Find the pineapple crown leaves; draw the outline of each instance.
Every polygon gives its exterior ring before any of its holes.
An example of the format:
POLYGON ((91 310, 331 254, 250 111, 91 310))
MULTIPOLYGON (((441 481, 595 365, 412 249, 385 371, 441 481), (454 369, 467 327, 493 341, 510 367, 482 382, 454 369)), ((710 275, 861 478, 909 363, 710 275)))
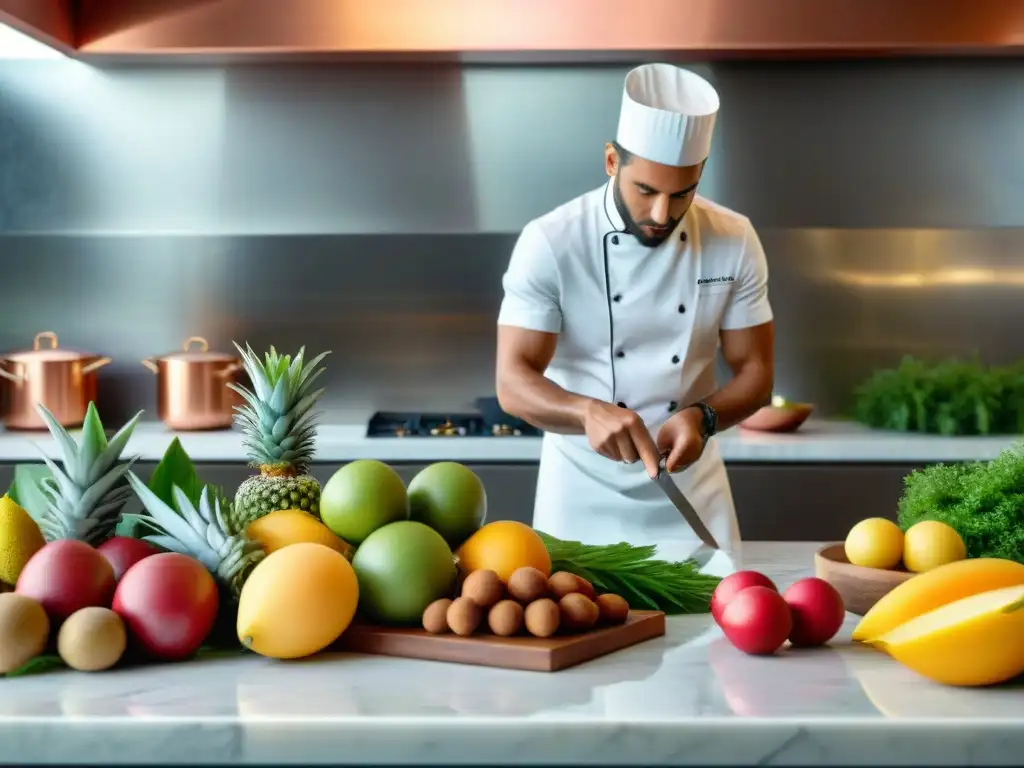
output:
POLYGON ((81 442, 77 443, 46 407, 38 403, 37 410, 61 451, 63 470, 37 445, 43 460, 52 476, 43 480, 39 487, 46 497, 47 507, 39 525, 47 539, 76 538, 94 545, 100 543, 112 533, 121 515, 121 509, 131 496, 131 488, 122 481, 138 457, 132 457, 119 464, 121 456, 142 413, 138 413, 108 441, 94 403, 90 401, 83 425, 81 442))
POLYGON ((262 545, 242 534, 232 534, 225 508, 216 489, 208 485, 203 487, 197 509, 178 485, 171 486, 174 508, 165 503, 133 473, 129 472, 126 477, 149 515, 132 516, 158 533, 141 538, 165 549, 192 557, 198 560, 223 583, 228 584, 237 593, 248 572, 266 555, 262 545))
POLYGON ((303 346, 294 357, 279 354, 272 345, 262 362, 247 343, 245 350, 235 342, 254 390, 231 383, 227 384, 246 401, 247 405, 235 406, 236 422, 241 428, 245 437, 243 444, 249 450, 253 465, 290 465, 302 470, 311 456, 314 446, 316 413, 312 409, 324 392, 323 388, 313 390, 313 384, 326 368, 319 363, 330 353, 324 352, 307 362, 303 346))

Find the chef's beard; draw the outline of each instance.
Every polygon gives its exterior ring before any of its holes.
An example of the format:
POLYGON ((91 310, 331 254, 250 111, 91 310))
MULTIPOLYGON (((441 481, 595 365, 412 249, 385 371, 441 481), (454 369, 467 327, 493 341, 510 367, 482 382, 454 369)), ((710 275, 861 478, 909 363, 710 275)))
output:
POLYGON ((668 222, 665 234, 656 236, 649 236, 643 232, 642 226, 660 227, 661 225, 653 221, 637 222, 631 214, 622 198, 619 177, 615 175, 613 185, 613 200, 616 208, 624 223, 625 231, 636 238, 639 243, 645 247, 652 248, 659 246, 672 235, 682 216, 668 222))

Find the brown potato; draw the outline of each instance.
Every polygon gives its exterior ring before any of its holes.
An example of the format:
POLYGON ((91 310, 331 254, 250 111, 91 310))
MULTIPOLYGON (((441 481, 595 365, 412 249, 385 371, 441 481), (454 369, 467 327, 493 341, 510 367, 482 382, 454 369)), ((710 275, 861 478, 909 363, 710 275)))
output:
POLYGON ((577 591, 592 601, 596 601, 597 595, 596 590, 590 582, 584 578, 577 575, 576 578, 578 583, 578 587, 577 591))
POLYGON ((424 611, 422 622, 425 630, 433 634, 442 634, 448 632, 449 628, 447 620, 447 612, 453 601, 447 598, 442 598, 430 603, 424 611))
POLYGON ((558 631, 561 623, 561 612, 558 605, 552 600, 548 598, 542 598, 529 604, 525 610, 525 625, 528 632, 536 637, 545 638, 552 636, 558 631))
POLYGON ((493 633, 500 636, 510 636, 520 631, 524 622, 524 609, 516 600, 507 599, 499 602, 492 607, 488 614, 488 625, 493 633))
POLYGON ((550 591, 557 601, 566 595, 580 591, 580 579, 574 574, 564 571, 553 573, 549 579, 549 587, 550 591))
POLYGON ((448 625, 454 633, 460 636, 470 636, 479 626, 483 617, 483 609, 468 597, 463 596, 455 599, 447 609, 446 618, 448 625))
POLYGON ((512 573, 508 582, 508 592, 514 598, 524 604, 528 604, 543 597, 547 596, 549 590, 548 579, 543 572, 535 568, 527 566, 519 568, 512 573))
POLYGON ((477 570, 470 573, 463 582, 461 595, 470 599, 481 608, 488 608, 501 600, 504 594, 504 586, 497 574, 490 570, 477 570))
POLYGON ((599 618, 603 623, 614 624, 622 624, 627 620, 629 613, 629 606, 626 600, 618 595, 609 593, 600 595, 596 601, 599 611, 599 618))
POLYGON ((596 603, 580 593, 571 593, 562 597, 558 604, 562 614, 562 626, 571 630, 588 630, 597 622, 599 615, 599 609, 596 603))

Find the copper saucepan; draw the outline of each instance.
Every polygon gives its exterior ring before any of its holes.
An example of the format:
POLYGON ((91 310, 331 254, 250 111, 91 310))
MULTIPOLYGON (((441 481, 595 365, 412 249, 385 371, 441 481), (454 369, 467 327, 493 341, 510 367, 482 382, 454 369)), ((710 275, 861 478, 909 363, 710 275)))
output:
POLYGON ((97 370, 110 363, 111 358, 58 347, 58 336, 52 330, 35 334, 32 349, 10 353, 0 357, 0 376, 12 383, 7 410, 4 417, 5 426, 10 429, 39 430, 47 427, 36 409, 37 404, 43 404, 65 428, 77 427, 83 423, 89 402, 97 399, 97 370), (44 339, 49 341, 49 347, 41 344, 44 339))
POLYGON ((159 357, 142 360, 142 364, 157 375, 158 399, 158 417, 170 428, 181 431, 230 428, 233 420, 233 406, 240 402, 240 398, 226 384, 236 381, 238 372, 242 369, 242 362, 237 356, 225 353, 211 352, 206 339, 196 336, 185 340, 182 350, 159 357))

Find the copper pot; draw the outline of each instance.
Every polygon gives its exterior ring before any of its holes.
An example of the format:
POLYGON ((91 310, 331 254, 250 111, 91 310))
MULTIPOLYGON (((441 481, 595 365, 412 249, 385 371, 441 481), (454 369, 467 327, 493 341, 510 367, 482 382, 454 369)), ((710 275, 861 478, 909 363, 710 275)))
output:
POLYGON ((83 423, 89 402, 97 399, 97 370, 110 363, 110 358, 59 347, 57 334, 47 331, 35 335, 32 349, 10 353, 0 358, 0 376, 12 383, 4 424, 10 429, 38 430, 47 428, 36 408, 37 404, 43 404, 61 425, 67 428, 77 427, 83 423), (43 339, 49 341, 48 347, 42 344, 43 339))
POLYGON ((241 399, 226 385, 237 380, 237 374, 242 368, 241 360, 236 356, 226 353, 210 352, 208 342, 203 337, 191 337, 183 343, 183 350, 159 357, 142 360, 142 364, 157 374, 158 400, 158 416, 170 428, 181 431, 230 428, 233 420, 233 408, 241 399))

